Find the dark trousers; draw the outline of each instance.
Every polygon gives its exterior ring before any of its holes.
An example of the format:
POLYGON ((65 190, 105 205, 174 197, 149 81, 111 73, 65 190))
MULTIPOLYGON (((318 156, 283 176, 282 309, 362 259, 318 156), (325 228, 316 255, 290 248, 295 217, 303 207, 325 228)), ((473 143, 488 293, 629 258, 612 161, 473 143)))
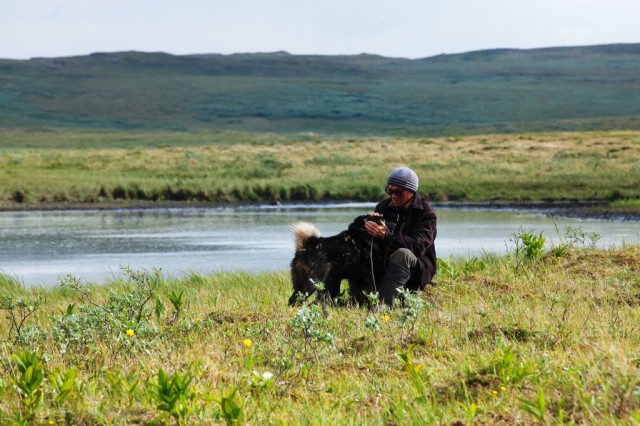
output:
POLYGON ((417 265, 418 261, 416 256, 408 249, 401 248, 391 253, 384 277, 380 286, 380 301, 388 306, 392 306, 394 300, 398 293, 398 289, 402 288, 410 279, 412 271, 417 265))

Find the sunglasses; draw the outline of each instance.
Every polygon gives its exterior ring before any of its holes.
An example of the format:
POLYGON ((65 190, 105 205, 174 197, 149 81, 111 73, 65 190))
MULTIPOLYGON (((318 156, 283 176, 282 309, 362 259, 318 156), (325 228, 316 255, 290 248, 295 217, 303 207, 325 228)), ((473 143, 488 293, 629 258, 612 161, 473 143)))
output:
POLYGON ((402 196, 402 194, 406 191, 403 189, 392 190, 388 187, 386 187, 385 190, 386 194, 391 195, 402 196))

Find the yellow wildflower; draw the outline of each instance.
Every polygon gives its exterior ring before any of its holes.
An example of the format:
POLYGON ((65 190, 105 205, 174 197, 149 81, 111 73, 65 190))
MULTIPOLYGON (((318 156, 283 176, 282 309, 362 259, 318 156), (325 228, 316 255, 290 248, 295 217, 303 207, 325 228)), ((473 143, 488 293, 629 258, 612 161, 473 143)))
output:
POLYGON ((507 390, 508 389, 504 386, 500 386, 502 387, 500 388, 503 392, 507 390))
POLYGON ((388 315, 384 315, 383 320, 386 322, 390 321, 390 316, 388 315))
POLYGON ((247 347, 251 347, 253 343, 252 342, 250 339, 245 339, 244 341, 243 339, 243 344, 247 347))
POLYGON ((134 330, 130 329, 127 329, 126 331, 126 335, 130 337, 134 336, 135 334, 134 330))

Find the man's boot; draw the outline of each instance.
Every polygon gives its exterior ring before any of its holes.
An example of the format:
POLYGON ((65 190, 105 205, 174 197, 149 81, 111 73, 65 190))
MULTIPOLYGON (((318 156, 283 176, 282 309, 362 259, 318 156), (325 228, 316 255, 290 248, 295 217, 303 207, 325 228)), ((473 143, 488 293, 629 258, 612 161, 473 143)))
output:
POLYGON ((417 258, 409 249, 401 248, 393 252, 390 256, 384 278, 381 283, 379 290, 381 303, 391 307, 393 306, 393 301, 397 295, 397 291, 407 283, 411 276, 412 271, 416 266, 418 262, 417 258))
POLYGON ((393 307, 393 302, 398 293, 398 289, 402 288, 410 278, 411 274, 411 270, 404 266, 399 264, 391 263, 387 269, 383 280, 380 285, 380 299, 383 304, 389 307, 393 307))

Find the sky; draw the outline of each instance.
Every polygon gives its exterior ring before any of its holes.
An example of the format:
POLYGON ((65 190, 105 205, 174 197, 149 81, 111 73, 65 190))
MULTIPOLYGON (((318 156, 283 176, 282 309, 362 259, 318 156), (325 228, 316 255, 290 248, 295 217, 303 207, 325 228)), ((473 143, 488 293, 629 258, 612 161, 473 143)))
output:
POLYGON ((640 43, 640 0, 172 0, 0 0, 0 59, 21 59, 85 55, 90 53, 123 51, 162 52, 178 55, 212 53, 222 54, 284 51, 294 54, 343 55, 367 53, 391 57, 418 58, 496 48, 517 48, 522 49, 619 43, 640 43))

